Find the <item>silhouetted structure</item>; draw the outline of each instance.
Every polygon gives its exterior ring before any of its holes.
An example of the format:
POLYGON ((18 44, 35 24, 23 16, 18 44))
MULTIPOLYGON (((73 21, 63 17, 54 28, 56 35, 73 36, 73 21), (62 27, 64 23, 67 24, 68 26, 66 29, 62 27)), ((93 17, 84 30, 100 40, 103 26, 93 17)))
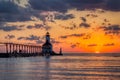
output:
POLYGON ((6 46, 6 53, 40 53, 41 51, 41 46, 34 45, 24 44, 10 43, 4 43, 6 46))
POLYGON ((60 50, 59 54, 62 54, 62 48, 60 48, 60 50))
POLYGON ((60 49, 61 50, 60 53, 61 54, 58 54, 53 51, 53 47, 51 43, 50 42, 50 35, 48 31, 46 34, 46 40, 44 44, 42 46, 42 55, 46 55, 44 56, 49 55, 62 55, 62 50, 60 49))
POLYGON ((35 56, 41 55, 41 46, 37 45, 31 45, 33 44, 29 45, 31 44, 25 44, 11 43, 0 43, 1 44, 5 44, 6 48, 5 51, 6 49, 6 53, 0 53, 0 57, 19 57, 17 56, 22 57, 35 56))
POLYGON ((53 51, 52 48, 52 44, 50 42, 50 36, 48 31, 46 34, 46 41, 42 46, 42 54, 45 55, 49 55, 47 54, 52 55, 53 51))
POLYGON ((35 56, 46 55, 44 56, 48 55, 47 56, 51 55, 55 56, 53 55, 62 55, 62 48, 60 48, 60 53, 58 53, 58 54, 53 51, 53 47, 51 43, 50 42, 50 35, 48 31, 46 34, 46 40, 44 44, 43 43, 42 48, 40 45, 26 44, 11 43, 1 43, 0 41, 0 44, 5 44, 6 48, 6 53, 0 53, 0 57, 24 57, 35 56))

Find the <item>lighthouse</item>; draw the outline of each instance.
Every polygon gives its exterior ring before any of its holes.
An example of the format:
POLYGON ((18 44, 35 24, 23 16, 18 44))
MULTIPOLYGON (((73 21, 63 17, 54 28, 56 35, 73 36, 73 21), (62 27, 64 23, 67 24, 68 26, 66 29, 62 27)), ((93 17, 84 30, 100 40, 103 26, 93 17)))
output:
POLYGON ((45 36, 45 42, 42 46, 42 54, 43 56, 54 55, 63 55, 62 52, 62 48, 60 48, 60 52, 59 53, 55 53, 53 50, 53 47, 50 41, 50 35, 48 31, 45 36))
POLYGON ((45 38, 46 38, 45 42, 42 46, 42 54, 45 55, 47 54, 48 56, 48 54, 51 55, 52 55, 53 51, 52 48, 52 44, 50 42, 50 36, 49 32, 47 32, 45 38))

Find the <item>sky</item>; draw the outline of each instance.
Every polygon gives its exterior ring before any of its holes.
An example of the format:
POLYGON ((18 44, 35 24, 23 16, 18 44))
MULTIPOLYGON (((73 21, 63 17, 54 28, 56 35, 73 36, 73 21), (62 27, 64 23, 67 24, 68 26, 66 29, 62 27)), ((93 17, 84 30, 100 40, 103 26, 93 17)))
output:
MULTIPOLYGON (((60 47, 62 48, 63 52, 80 53, 119 53, 120 51, 120 4, 120 0, 0 0, 0 42, 12 42, 16 43, 33 44, 41 45, 44 44, 45 40, 45 36, 46 32, 49 32, 51 37, 51 42, 53 46, 54 51, 59 52, 60 47)), ((0 51, 4 50, 2 45, 0 45, 0 51)))

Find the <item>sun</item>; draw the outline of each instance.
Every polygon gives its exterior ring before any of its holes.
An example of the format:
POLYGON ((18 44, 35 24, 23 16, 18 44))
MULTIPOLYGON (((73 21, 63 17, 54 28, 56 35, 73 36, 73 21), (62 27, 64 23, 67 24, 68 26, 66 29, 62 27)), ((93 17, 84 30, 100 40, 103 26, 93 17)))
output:
POLYGON ((100 51, 95 51, 95 53, 100 53, 100 51))

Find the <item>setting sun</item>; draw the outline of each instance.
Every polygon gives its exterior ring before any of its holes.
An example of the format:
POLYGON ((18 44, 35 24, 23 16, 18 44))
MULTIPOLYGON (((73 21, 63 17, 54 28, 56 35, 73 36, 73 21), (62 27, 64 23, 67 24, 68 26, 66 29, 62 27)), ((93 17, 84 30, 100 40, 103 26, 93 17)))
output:
POLYGON ((101 53, 98 51, 94 52, 97 53, 101 53))

